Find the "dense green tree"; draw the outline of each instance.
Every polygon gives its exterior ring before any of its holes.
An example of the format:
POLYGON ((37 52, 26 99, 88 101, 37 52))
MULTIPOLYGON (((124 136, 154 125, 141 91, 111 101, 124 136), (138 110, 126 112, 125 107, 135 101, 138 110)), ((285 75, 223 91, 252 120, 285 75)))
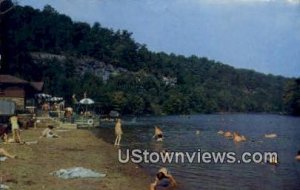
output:
POLYGON ((300 79, 295 79, 297 80, 290 80, 287 84, 285 88, 284 101, 286 108, 286 110, 290 113, 294 115, 300 115, 300 79))
POLYGON ((81 98, 85 91, 91 99, 96 100, 101 108, 101 113, 107 113, 114 108, 124 114, 168 114, 191 113, 236 112, 282 112, 286 110, 290 113, 297 114, 299 102, 297 82, 279 76, 265 75, 251 70, 239 69, 205 58, 194 56, 187 57, 180 55, 149 51, 146 46, 135 42, 131 33, 125 30, 119 30, 115 31, 102 27, 100 23, 96 23, 91 26, 82 22, 74 22, 67 16, 59 13, 48 4, 41 11, 28 6, 17 6, 6 14, 1 17, 0 27, 1 37, 0 49, 2 53, 3 66, 1 72, 8 73, 22 77, 28 80, 43 80, 45 84, 45 92, 65 97, 69 103, 73 92, 81 98), (85 60, 95 60, 114 67, 109 69, 111 73, 108 81, 102 81, 101 75, 96 76, 93 67, 89 67, 88 61, 80 61, 85 60), (32 56, 33 52, 38 53, 40 58, 32 56), (284 94, 284 85, 289 81, 287 86, 284 94), (124 70, 121 72, 116 70, 116 68, 124 70))

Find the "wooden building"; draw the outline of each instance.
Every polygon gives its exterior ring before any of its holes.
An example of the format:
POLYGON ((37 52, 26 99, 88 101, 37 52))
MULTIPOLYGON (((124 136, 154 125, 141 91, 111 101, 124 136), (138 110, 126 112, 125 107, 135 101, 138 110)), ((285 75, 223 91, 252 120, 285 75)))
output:
POLYGON ((41 92, 43 88, 43 82, 31 82, 9 75, 0 75, 0 100, 8 100, 14 102, 15 102, 17 111, 18 110, 24 110, 26 105, 26 102, 34 98, 34 94, 41 92))

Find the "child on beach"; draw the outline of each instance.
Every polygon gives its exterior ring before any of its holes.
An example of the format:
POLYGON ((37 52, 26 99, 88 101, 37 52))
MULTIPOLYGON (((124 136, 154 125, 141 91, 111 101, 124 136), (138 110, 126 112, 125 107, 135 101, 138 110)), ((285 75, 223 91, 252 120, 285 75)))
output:
POLYGON ((153 137, 154 138, 156 138, 156 141, 163 141, 163 133, 161 129, 159 127, 155 126, 155 133, 153 137))
POLYGON ((21 143, 20 131, 18 122, 18 118, 15 114, 14 116, 10 117, 11 128, 12 130, 13 138, 16 143, 21 143))
POLYGON ((53 130, 54 126, 50 125, 49 124, 48 128, 47 128, 42 132, 42 136, 40 136, 40 138, 44 137, 49 138, 56 138, 60 137, 56 134, 55 134, 53 130))
POLYGON ((116 137, 114 145, 117 146, 121 145, 120 144, 122 133, 123 135, 121 124, 121 119, 117 119, 117 121, 115 125, 115 135, 116 137))
POLYGON ((173 176, 169 173, 167 169, 163 167, 163 168, 160 169, 156 175, 155 181, 154 182, 150 184, 150 190, 167 189, 169 189, 173 187, 177 186, 177 184, 173 176))
POLYGON ((9 153, 4 149, 2 148, 0 148, 0 154, 1 156, 5 156, 9 158, 13 158, 12 159, 16 158, 16 156, 9 153))

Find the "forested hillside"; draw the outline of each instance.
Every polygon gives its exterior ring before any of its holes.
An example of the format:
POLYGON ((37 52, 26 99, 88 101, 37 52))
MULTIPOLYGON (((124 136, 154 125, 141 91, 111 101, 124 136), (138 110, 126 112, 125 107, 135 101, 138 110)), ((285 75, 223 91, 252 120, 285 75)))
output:
POLYGON ((194 56, 188 57, 160 52, 150 52, 145 45, 135 42, 130 31, 115 31, 103 27, 98 22, 91 26, 86 23, 72 21, 70 17, 59 13, 50 6, 45 6, 43 10, 38 10, 28 6, 24 7, 16 6, 13 10, 1 17, 1 43, 2 65, 1 72, 20 76, 28 80, 43 80, 45 84, 45 92, 58 96, 62 96, 69 100, 74 92, 79 98, 85 92, 99 103, 102 111, 106 112, 112 109, 118 110, 124 114, 169 114, 192 113, 231 112, 282 112, 286 109, 283 99, 285 86, 290 79, 278 76, 267 75, 244 69, 236 69, 230 66, 211 60, 194 56))

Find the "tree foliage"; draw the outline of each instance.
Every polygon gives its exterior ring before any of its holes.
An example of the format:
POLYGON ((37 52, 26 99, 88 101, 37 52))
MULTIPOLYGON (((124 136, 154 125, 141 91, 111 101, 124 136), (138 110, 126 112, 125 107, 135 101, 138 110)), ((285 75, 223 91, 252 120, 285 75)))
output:
MULTIPOLYGON (((131 33, 125 30, 121 31, 116 31, 102 27, 100 23, 96 23, 91 26, 86 23, 73 21, 67 16, 59 13, 48 4, 43 10, 38 10, 28 6, 23 7, 17 6, 3 17, 1 24, 1 49, 3 53, 3 60, 4 66, 0 71, 23 77, 28 80, 45 80, 45 91, 70 100, 73 93, 82 96, 84 92, 97 101, 105 112, 115 109, 128 114, 167 114, 190 113, 235 112, 279 112, 284 111, 283 93, 285 84, 288 80, 283 77, 262 74, 251 70, 239 69, 211 60, 194 56, 186 57, 181 55, 169 54, 162 52, 152 52, 147 49, 146 45, 140 44, 134 41, 131 33), (111 65, 117 68, 122 68, 128 71, 113 75, 106 81, 90 72, 86 71, 78 72, 78 61, 73 60, 74 56, 78 59, 90 57, 111 65), (32 59, 31 52, 39 52, 64 56, 68 59, 50 58, 32 59)), ((293 101, 297 95, 288 94, 285 99, 286 105, 294 106, 293 101)))
POLYGON ((284 101, 286 108, 287 112, 294 115, 300 115, 300 78, 297 79, 293 80, 290 80, 287 84, 285 88, 284 101))

